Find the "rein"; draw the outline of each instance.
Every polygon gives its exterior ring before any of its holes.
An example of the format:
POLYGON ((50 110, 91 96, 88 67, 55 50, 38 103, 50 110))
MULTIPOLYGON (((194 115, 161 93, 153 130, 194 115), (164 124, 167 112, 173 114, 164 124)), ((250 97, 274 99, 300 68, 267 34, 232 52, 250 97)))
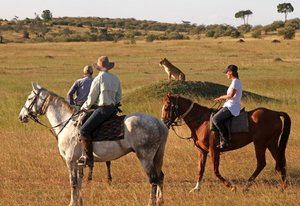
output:
MULTIPOLYGON (((189 107, 184 113, 185 114, 180 115, 178 111, 178 98, 176 98, 176 105, 174 107, 175 109, 173 113, 174 113, 176 118, 175 119, 172 123, 170 120, 171 124, 170 125, 175 134, 178 138, 187 140, 194 139, 190 136, 191 137, 183 137, 181 136, 175 131, 174 126, 179 126, 183 125, 180 123, 180 124, 177 122, 181 122, 181 119, 184 119, 190 112, 193 108, 194 106, 194 102, 192 101, 190 106, 189 107), (177 120, 178 119, 180 120, 177 120)), ((214 108, 217 104, 217 111, 220 108, 221 104, 221 102, 215 102, 211 108, 214 108)), ((168 111, 171 112, 173 111, 168 111)))
POLYGON ((191 135, 190 137, 183 137, 179 135, 178 134, 175 130, 173 125, 171 125, 171 127, 177 137, 181 139, 188 140, 192 139, 191 135))

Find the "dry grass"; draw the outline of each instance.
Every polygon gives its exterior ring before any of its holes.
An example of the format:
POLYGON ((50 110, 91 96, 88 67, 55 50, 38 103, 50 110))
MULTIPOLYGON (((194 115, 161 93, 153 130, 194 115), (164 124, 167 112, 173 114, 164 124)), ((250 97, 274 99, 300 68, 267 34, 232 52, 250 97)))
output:
MULTIPOLYGON (((163 99, 153 99, 137 103, 130 98, 137 88, 164 80, 168 77, 158 65, 160 58, 166 57, 187 74, 187 79, 193 81, 204 81, 227 85, 228 81, 222 73, 223 68, 230 63, 237 64, 240 69, 240 76, 245 90, 268 97, 281 100, 281 102, 267 102, 259 104, 255 101, 250 99, 242 103, 248 110, 260 106, 286 111, 290 114, 293 124, 287 151, 288 178, 290 182, 289 188, 284 193, 280 189, 279 175, 274 172, 274 161, 267 152, 267 166, 257 179, 256 183, 246 195, 242 193, 242 186, 255 169, 255 157, 253 145, 221 155, 221 174, 235 182, 238 188, 236 193, 230 192, 214 177, 209 158, 201 192, 193 194, 187 193, 195 186, 197 175, 197 151, 192 142, 178 139, 171 130, 166 149, 164 165, 165 179, 165 205, 242 205, 255 205, 259 206, 276 205, 296 206, 300 204, 298 197, 300 190, 300 150, 299 129, 298 125, 300 109, 300 41, 296 40, 286 41, 282 39, 280 44, 272 44, 270 40, 247 40, 241 45, 230 39, 222 39, 210 40, 202 39, 198 41, 177 41, 146 43, 138 42, 134 45, 126 45, 122 43, 69 43, 11 44, 1 45, 0 62, 0 82, 1 90, 0 113, 0 133, 1 141, 0 148, 2 159, 0 163, 0 205, 22 205, 39 206, 67 205, 69 201, 70 191, 66 166, 59 156, 55 139, 48 130, 33 123, 21 124, 16 118, 31 89, 31 81, 37 82, 64 97, 75 79, 80 77, 83 66, 95 62, 99 55, 108 55, 117 65, 112 71, 120 77, 124 90, 123 113, 140 111, 152 114, 159 118, 163 99), (274 62, 274 58, 281 58, 283 62, 274 62)), ((112 162, 113 185, 109 186, 106 182, 104 164, 96 164, 93 184, 83 184, 84 201, 86 205, 144 205, 148 202, 149 187, 146 177, 134 153, 112 162)), ((195 98, 201 104, 208 106, 213 104, 211 99, 195 98)), ((183 136, 189 136, 189 130, 183 126, 177 131, 183 136)))

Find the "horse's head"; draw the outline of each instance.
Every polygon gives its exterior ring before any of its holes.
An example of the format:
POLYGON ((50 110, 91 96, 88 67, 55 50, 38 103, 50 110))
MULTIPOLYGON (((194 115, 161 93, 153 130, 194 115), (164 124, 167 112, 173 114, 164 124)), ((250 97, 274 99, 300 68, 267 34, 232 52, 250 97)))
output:
POLYGON ((45 110, 43 107, 46 100, 49 95, 48 91, 40 86, 40 85, 33 83, 32 82, 32 86, 33 90, 32 91, 28 97, 23 107, 20 112, 19 117, 20 120, 25 123, 29 121, 29 117, 30 118, 36 121, 39 115, 40 115, 44 114, 44 110, 45 110))
POLYGON ((162 109, 162 114, 161 118, 163 122, 167 125, 168 129, 172 124, 176 124, 176 119, 180 116, 178 112, 178 96, 173 96, 169 93, 168 93, 165 98, 164 103, 162 109))

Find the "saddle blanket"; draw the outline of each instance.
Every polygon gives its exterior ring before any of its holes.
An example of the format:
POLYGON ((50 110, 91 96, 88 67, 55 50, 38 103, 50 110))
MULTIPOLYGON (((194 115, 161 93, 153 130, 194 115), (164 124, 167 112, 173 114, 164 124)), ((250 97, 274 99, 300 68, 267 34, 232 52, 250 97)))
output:
POLYGON ((124 138, 124 120, 126 115, 119 116, 115 115, 110 119, 102 124, 102 125, 93 132, 92 137, 92 141, 112 141, 122 139, 124 138))
MULTIPOLYGON (((248 116, 248 112, 244 111, 241 111, 241 112, 238 116, 230 118, 230 119, 225 122, 225 124, 231 133, 236 133, 249 132, 249 125, 248 116)), ((219 131, 218 130, 212 122, 212 120, 210 121, 211 129, 211 130, 215 131, 219 131)))

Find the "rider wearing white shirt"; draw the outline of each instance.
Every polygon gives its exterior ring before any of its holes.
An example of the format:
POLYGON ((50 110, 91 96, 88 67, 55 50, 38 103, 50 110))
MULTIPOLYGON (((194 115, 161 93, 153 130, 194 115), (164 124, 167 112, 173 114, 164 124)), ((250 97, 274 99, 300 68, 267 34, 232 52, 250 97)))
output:
POLYGON ((224 149, 230 146, 228 130, 224 124, 226 120, 234 116, 238 116, 241 108, 240 103, 242 95, 242 84, 239 78, 238 73, 238 67, 234 65, 230 65, 225 69, 224 73, 226 74, 227 78, 231 80, 231 83, 227 91, 227 94, 214 99, 214 101, 219 101, 226 100, 226 101, 221 109, 213 116, 212 121, 219 131, 220 137, 220 149, 224 149))
POLYGON ((97 75, 94 79, 91 86, 89 94, 85 103, 82 105, 81 110, 87 110, 91 108, 95 109, 91 115, 82 126, 80 130, 80 141, 86 153, 86 156, 82 156, 78 161, 78 165, 88 165, 89 167, 93 167, 93 155, 92 136, 92 132, 106 121, 112 116, 116 114, 117 110, 116 106, 120 103, 122 94, 121 88, 121 84, 119 78, 113 74, 108 71, 114 67, 114 62, 109 62, 108 57, 104 56, 99 58, 97 63, 92 65, 101 72, 97 75))

